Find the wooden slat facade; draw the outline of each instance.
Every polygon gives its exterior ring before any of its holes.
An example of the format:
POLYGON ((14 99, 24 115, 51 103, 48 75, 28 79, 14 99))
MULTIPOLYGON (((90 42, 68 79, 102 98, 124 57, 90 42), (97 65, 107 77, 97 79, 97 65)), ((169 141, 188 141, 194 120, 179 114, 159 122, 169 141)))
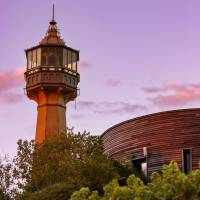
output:
POLYGON ((183 162, 183 148, 191 148, 192 169, 196 169, 199 168, 200 160, 200 109, 199 108, 195 109, 186 109, 162 112, 148 115, 140 117, 125 121, 110 128, 101 135, 105 149, 106 154, 111 158, 125 162, 130 162, 133 158, 136 159, 144 156, 143 148, 147 146, 147 156, 148 176, 154 171, 160 170, 163 164, 167 164, 172 160, 177 162, 182 170, 183 162))

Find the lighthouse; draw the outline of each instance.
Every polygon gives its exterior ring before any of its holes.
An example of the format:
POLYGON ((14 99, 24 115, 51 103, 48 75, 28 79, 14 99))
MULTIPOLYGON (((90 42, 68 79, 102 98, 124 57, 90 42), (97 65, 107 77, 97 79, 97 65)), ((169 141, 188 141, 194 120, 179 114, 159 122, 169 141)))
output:
POLYGON ((57 23, 54 18, 54 7, 53 9, 53 15, 52 19, 49 24, 47 32, 43 39, 40 41, 38 45, 31 48, 25 50, 27 61, 27 67, 25 72, 26 90, 27 97, 37 103, 37 119, 35 139, 36 144, 41 144, 45 140, 66 132, 67 123, 66 122, 66 106, 69 101, 75 100, 78 91, 77 86, 80 80, 80 76, 77 69, 77 64, 79 60, 79 51, 69 47, 61 37, 59 31, 57 27, 57 23))

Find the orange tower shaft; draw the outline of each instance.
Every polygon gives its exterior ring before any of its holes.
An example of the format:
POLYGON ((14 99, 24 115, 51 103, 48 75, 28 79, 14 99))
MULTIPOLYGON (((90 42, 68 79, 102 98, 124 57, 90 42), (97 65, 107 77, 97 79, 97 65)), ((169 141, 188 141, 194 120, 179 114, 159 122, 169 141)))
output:
POLYGON ((63 132, 64 134, 66 131, 66 102, 65 98, 59 90, 54 93, 50 93, 43 90, 42 90, 38 92, 37 96, 37 100, 36 100, 38 105, 37 110, 37 117, 36 134, 35 139, 36 143, 42 143, 45 139, 53 137, 63 132))

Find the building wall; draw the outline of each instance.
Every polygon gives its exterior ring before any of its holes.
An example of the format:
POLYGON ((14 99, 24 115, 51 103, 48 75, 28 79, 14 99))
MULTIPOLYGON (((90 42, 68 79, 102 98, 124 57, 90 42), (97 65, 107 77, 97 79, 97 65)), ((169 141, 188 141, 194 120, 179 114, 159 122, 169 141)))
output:
POLYGON ((105 151, 108 155, 111 158, 125 162, 144 157, 145 152, 145 148, 147 148, 147 161, 148 175, 155 171, 160 170, 163 164, 167 164, 172 160, 176 161, 182 169, 183 161, 183 148, 191 148, 192 162, 192 169, 196 169, 199 168, 200 156, 200 109, 183 109, 152 114, 125 121, 110 128, 102 134, 103 143, 105 148, 105 151))

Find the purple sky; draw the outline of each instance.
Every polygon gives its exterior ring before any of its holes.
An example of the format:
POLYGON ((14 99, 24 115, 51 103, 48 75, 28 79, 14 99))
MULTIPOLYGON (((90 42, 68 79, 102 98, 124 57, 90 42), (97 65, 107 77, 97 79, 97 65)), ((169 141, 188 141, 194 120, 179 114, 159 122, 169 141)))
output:
POLYGON ((0 42, 0 148, 0 154, 8 153, 13 154, 16 150, 16 142, 19 138, 26 139, 34 138, 36 121, 36 104, 24 96, 23 91, 24 86, 23 73, 26 63, 24 49, 37 45, 46 32, 51 16, 52 4, 55 3, 55 17, 62 36, 69 46, 80 50, 80 57, 79 70, 81 77, 81 81, 79 85, 81 95, 77 99, 77 107, 75 111, 75 102, 70 102, 67 111, 68 127, 74 126, 77 131, 87 130, 94 134, 100 134, 113 125, 124 120, 150 113, 172 109, 196 107, 200 107, 200 82, 199 78, 200 70, 200 0, 168 0, 164 1, 156 0, 100 0, 56 0, 52 1, 26 0, 13 1, 9 0, 0 0, 0 17, 1 21, 0 42))

